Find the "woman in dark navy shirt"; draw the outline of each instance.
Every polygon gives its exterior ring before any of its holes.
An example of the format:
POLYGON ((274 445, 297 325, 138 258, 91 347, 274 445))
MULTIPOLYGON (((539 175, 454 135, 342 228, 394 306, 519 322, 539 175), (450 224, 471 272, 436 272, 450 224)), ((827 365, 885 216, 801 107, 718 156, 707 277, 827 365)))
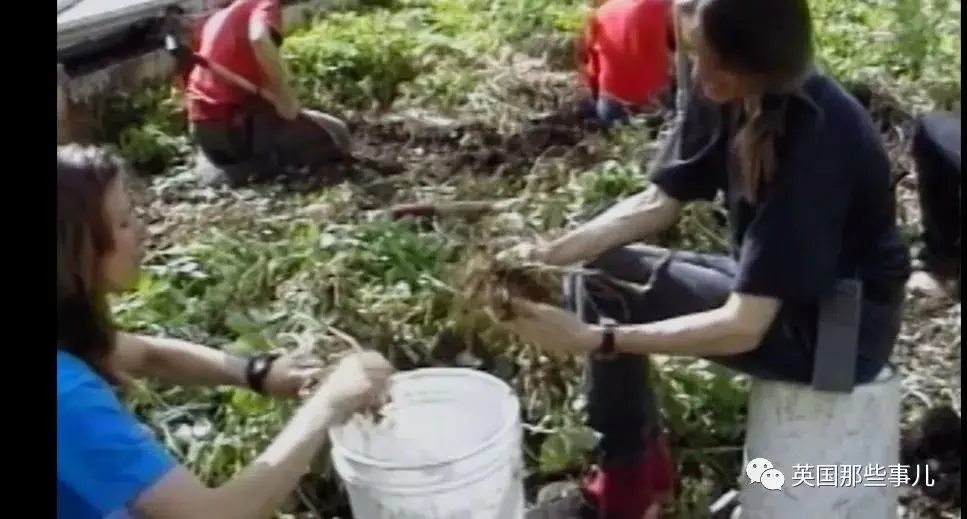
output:
POLYGON ((904 283, 909 275, 910 259, 897 230, 887 154, 865 110, 838 84, 817 72, 812 64, 812 30, 807 0, 687 0, 676 3, 676 15, 691 57, 696 88, 680 123, 650 172, 650 187, 561 238, 505 252, 560 266, 590 260, 588 267, 628 281, 646 283, 657 273, 647 295, 602 283, 571 280, 566 288, 570 310, 514 300, 514 318, 506 324, 524 340, 552 352, 593 353, 612 348, 618 355, 590 357, 589 422, 602 435, 600 464, 584 481, 585 504, 607 519, 657 518, 659 503, 673 488, 673 467, 659 432, 659 415, 648 380, 647 354, 702 356, 757 377, 807 383, 813 380, 819 302, 842 280, 857 280, 862 287, 855 379, 859 383, 873 379, 886 364, 899 330, 904 283), (728 209, 731 255, 706 255, 668 251, 654 247, 626 246, 674 225, 685 202, 714 199, 721 192, 728 209))

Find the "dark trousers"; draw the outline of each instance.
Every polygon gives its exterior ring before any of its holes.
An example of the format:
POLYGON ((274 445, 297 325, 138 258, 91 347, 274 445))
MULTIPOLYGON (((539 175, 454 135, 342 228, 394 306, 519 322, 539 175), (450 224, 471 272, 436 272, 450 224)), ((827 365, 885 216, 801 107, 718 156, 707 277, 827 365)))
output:
MULTIPOLYGON (((648 283, 656 269, 662 269, 647 294, 633 294, 620 287, 576 276, 565 280, 564 292, 567 305, 587 322, 597 322, 602 317, 629 324, 647 323, 717 308, 729 298, 736 270, 735 262, 727 256, 678 252, 663 266, 659 266, 669 251, 661 248, 648 246, 630 246, 609 251, 590 263, 587 268, 600 270, 614 278, 641 284, 648 283)), ((649 376, 650 369, 648 356, 620 355, 611 359, 590 359, 587 376, 589 425, 603 435, 600 447, 603 463, 620 465, 640 462, 644 455, 644 436, 659 426, 659 412, 649 376)), ((785 307, 757 348, 742 354, 708 359, 732 369, 758 378, 807 384, 812 381, 815 331, 797 324, 785 307)), ((860 384, 874 379, 889 359, 900 325, 902 296, 894 302, 863 302, 856 379, 860 384)))
POLYGON ((597 119, 600 124, 606 127, 613 126, 620 123, 627 122, 634 111, 622 103, 603 96, 593 96, 584 102, 582 109, 584 117, 597 119))
POLYGON ((661 108, 668 109, 674 109, 676 87, 675 82, 671 81, 670 87, 665 89, 656 96, 650 106, 630 106, 616 100, 592 91, 590 96, 583 101, 581 107, 581 115, 587 119, 596 119, 603 127, 611 127, 628 122, 631 117, 637 114, 661 108))
POLYGON ((277 177, 313 173, 341 154, 329 133, 321 126, 301 115, 292 120, 283 119, 273 107, 262 101, 254 100, 239 109, 232 123, 199 121, 191 124, 192 135, 201 153, 199 158, 209 163, 203 166, 215 174, 223 176, 231 184, 238 185, 277 177))
POLYGON ((950 276, 959 275, 961 247, 961 214, 960 210, 961 170, 960 160, 961 146, 961 122, 959 117, 941 112, 934 112, 923 115, 917 119, 912 142, 912 154, 916 167, 919 201, 921 210, 922 236, 924 246, 919 257, 926 269, 950 276))

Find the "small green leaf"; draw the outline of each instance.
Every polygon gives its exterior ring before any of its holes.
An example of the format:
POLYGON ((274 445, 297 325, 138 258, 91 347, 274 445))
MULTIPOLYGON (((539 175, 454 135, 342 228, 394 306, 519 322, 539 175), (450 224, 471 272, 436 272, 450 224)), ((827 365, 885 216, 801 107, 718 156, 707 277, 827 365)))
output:
POLYGON ((260 327, 248 316, 236 310, 231 310, 226 315, 224 323, 225 327, 237 334, 242 336, 260 332, 260 327))
POLYGON ((272 348, 272 345, 259 333, 255 332, 240 336, 234 343, 233 347, 239 351, 242 351, 250 353, 266 351, 272 348))

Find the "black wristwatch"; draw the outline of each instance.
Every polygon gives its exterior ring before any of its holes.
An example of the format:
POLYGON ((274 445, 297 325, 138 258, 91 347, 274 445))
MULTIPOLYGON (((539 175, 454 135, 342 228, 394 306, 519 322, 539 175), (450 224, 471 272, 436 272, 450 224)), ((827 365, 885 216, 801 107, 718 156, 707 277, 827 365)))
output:
POLYGON ((251 389, 259 393, 264 393, 263 384, 275 360, 279 358, 281 354, 273 353, 267 353, 254 356, 248 359, 245 371, 246 382, 251 389))
POLYGON ((611 322, 607 322, 602 325, 602 336, 601 343, 595 353, 601 356, 611 356, 615 354, 615 323, 611 322))

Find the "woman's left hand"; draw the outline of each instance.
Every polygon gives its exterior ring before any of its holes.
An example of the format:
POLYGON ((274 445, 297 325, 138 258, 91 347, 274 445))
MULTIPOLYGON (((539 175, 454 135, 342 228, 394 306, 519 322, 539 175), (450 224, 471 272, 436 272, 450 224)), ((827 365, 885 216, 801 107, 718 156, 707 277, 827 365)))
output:
POLYGON ((599 346, 602 339, 592 326, 580 320, 576 315, 560 308, 546 304, 532 302, 520 299, 511 299, 511 307, 513 318, 500 323, 527 343, 537 347, 550 354, 558 356, 589 353, 599 346))
POLYGON ((278 358, 272 365, 266 376, 263 385, 265 393, 275 396, 290 397, 308 395, 317 383, 322 375, 324 365, 321 359, 310 353, 297 350, 286 354, 278 358))

